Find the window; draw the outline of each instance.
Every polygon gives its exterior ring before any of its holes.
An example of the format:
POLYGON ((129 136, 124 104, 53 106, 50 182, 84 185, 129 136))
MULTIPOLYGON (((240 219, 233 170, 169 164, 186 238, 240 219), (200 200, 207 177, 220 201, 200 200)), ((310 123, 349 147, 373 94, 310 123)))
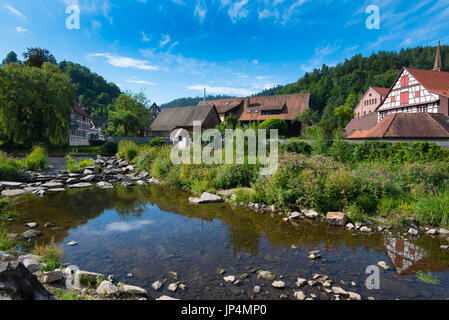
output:
POLYGON ((420 96, 420 91, 416 91, 415 96, 417 98, 421 97, 420 96))
POLYGON ((392 96, 391 98, 391 102, 395 102, 395 96, 392 96))
POLYGON ((401 78, 401 87, 409 86, 408 85, 409 81, 409 77, 407 76, 405 76, 401 78))
POLYGON ((405 92, 401 92, 400 99, 400 104, 408 104, 409 102, 409 92, 407 91, 405 92))
POLYGON ((419 108, 419 112, 422 113, 428 112, 427 111, 427 107, 425 106, 420 106, 419 108))

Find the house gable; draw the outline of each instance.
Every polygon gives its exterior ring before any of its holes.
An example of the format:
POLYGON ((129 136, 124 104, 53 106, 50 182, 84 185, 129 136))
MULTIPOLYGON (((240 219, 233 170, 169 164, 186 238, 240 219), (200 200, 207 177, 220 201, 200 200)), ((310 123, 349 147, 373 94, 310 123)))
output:
MULTIPOLYGON (((433 93, 428 90, 405 68, 404 68, 396 80, 393 86, 382 104, 378 107, 377 111, 383 111, 407 107, 436 103, 439 99, 439 95, 433 93)), ((437 112, 437 106, 435 110, 430 110, 427 112, 437 112)), ((409 112, 415 112, 417 111, 411 110, 409 112)))

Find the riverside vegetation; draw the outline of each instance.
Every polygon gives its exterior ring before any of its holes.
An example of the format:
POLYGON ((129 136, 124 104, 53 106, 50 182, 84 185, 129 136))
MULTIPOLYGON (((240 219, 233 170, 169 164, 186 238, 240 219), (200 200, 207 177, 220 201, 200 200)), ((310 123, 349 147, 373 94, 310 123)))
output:
POLYGON ((419 223, 437 227, 449 227, 449 151, 433 143, 417 142, 408 145, 404 143, 368 142, 354 144, 343 141, 341 134, 334 134, 334 140, 327 140, 321 128, 308 128, 309 145, 302 141, 289 141, 280 146, 279 167, 273 176, 258 176, 260 164, 226 164, 222 165, 188 164, 173 165, 170 159, 170 147, 139 147, 131 142, 121 143, 119 147, 119 155, 135 163, 138 170, 145 170, 163 184, 178 188, 186 189, 198 194, 205 192, 215 192, 222 189, 236 189, 234 201, 240 203, 255 203, 278 206, 287 212, 305 208, 312 208, 324 215, 330 211, 345 211, 354 222, 369 220, 383 224, 402 225, 412 218, 419 223))

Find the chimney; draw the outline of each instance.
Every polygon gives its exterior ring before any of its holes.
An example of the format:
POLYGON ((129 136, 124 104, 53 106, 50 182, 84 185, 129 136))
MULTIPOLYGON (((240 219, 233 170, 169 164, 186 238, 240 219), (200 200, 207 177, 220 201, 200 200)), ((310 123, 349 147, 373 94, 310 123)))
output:
POLYGON ((442 71, 443 66, 442 61, 441 51, 440 46, 440 41, 438 41, 438 45, 436 55, 435 54, 434 66, 432 70, 437 71, 442 71))

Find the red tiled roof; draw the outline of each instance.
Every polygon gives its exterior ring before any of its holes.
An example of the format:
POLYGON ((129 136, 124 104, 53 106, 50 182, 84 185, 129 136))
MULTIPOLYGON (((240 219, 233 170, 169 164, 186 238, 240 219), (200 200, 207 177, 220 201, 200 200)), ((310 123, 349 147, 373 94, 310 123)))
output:
MULTIPOLYGON (((216 109, 219 114, 228 112, 235 108, 239 106, 244 102, 244 98, 230 98, 226 99, 210 100, 206 101, 206 103, 207 104, 215 105, 216 109)), ((203 105, 203 101, 199 101, 198 106, 199 106, 203 105)))
POLYGON ((345 128, 345 131, 347 135, 348 135, 352 134, 355 130, 355 132, 360 131, 367 131, 374 127, 376 125, 377 121, 377 112, 372 112, 362 117, 358 118, 357 117, 351 120, 345 128))
POLYGON ((357 135, 351 135, 349 139, 366 138, 449 138, 449 116, 442 114, 420 113, 397 113, 388 115, 374 127, 362 136, 357 135))
POLYGON ((408 68, 404 68, 418 81, 429 91, 442 96, 449 97, 449 72, 442 71, 426 70, 408 68))
POLYGON ((372 87, 375 91, 384 97, 386 97, 390 90, 390 88, 374 87, 372 87))
POLYGON ((281 95, 275 96, 258 96, 249 98, 249 103, 245 103, 243 111, 238 121, 261 121, 272 118, 278 118, 286 120, 292 120, 300 113, 309 108, 310 93, 304 94, 281 95), (260 111, 280 111, 280 114, 262 115, 260 111))
POLYGON ((75 103, 74 110, 74 112, 82 116, 86 117, 90 119, 90 117, 81 106, 77 103, 75 103))

